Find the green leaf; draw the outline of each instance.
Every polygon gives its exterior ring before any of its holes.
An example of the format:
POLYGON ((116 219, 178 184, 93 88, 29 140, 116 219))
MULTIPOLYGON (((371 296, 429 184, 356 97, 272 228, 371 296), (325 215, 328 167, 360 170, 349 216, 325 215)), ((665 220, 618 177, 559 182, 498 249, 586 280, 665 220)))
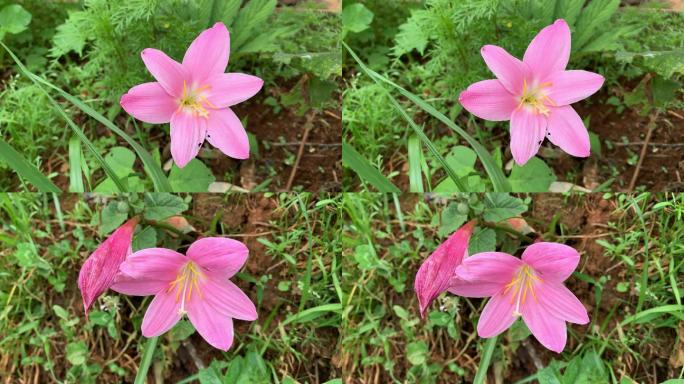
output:
POLYGON ((359 33, 369 28, 375 15, 361 3, 356 3, 345 7, 342 13, 342 24, 344 30, 359 33))
POLYGON ((81 57, 87 40, 87 34, 82 26, 85 22, 88 14, 84 12, 72 12, 64 23, 58 26, 55 34, 53 37, 53 43, 50 52, 50 56, 55 57, 60 57, 72 51, 76 52, 81 57))
MULTIPOLYGON (((126 190, 133 192, 140 192, 144 191, 144 187, 141 182, 140 178, 134 174, 134 165, 136 158, 134 153, 125 147, 113 147, 104 159, 107 164, 116 175, 126 186, 126 190)), ((115 184, 111 178, 107 178, 96 187, 94 191, 100 193, 112 193, 117 192, 115 184)))
POLYGON ((509 182, 515 192, 548 192, 551 183, 555 181, 556 177, 552 169, 542 160, 536 157, 532 157, 522 168, 515 163, 508 179, 509 182))
POLYGON ((27 29, 32 17, 33 16, 20 5, 16 4, 6 6, 0 10, 0 39, 5 31, 14 34, 20 33, 27 29))
POLYGON ((424 364, 427 360, 428 350, 427 344, 423 341, 418 341, 409 343, 406 348, 406 354, 407 358, 411 364, 415 366, 424 364))
POLYGON ((147 226, 136 234, 133 239, 132 248, 134 252, 142 249, 151 248, 155 247, 157 242, 157 237, 156 230, 151 226, 147 226))
POLYGON ((258 28, 264 24, 274 11, 277 4, 277 0, 251 0, 240 10, 236 19, 231 28, 232 33, 231 40, 232 51, 240 51, 242 46, 251 38, 255 38, 254 33, 258 28))
POLYGON ((32 164, 26 160, 23 156, 7 143, 0 136, 0 159, 8 164, 11 169, 41 192, 49 192, 58 193, 62 191, 55 185, 32 164))
POLYGON ((174 164, 169 176, 169 182, 174 192, 207 192, 210 184, 216 180, 211 171, 204 163, 196 159, 192 159, 183 169, 179 168, 174 164))
POLYGON ((386 193, 402 193, 399 189, 365 158, 360 154, 350 145, 344 142, 342 144, 342 156, 343 164, 352 169, 359 177, 372 185, 381 192, 386 193))
POLYGON ((468 253, 470 255, 483 252, 490 252, 495 250, 496 246, 496 233, 493 229, 489 228, 477 228, 474 232, 469 242, 468 253))
POLYGON ((440 221, 440 228, 438 234, 442 237, 446 236, 452 233, 466 222, 468 216, 460 211, 459 203, 454 203, 452 202, 442 211, 440 221))
POLYGON ((68 344, 66 350, 66 358, 72 365, 77 366, 84 364, 87 360, 89 354, 87 345, 82 341, 74 343, 73 342, 68 344))
POLYGON ((186 339, 196 332, 196 331, 192 324, 187 320, 181 320, 171 329, 170 336, 171 340, 176 341, 182 341, 186 339))
POLYGON ((144 199, 145 204, 144 213, 144 217, 149 220, 160 221, 179 214, 188 209, 188 205, 184 201, 182 197, 166 193, 146 193, 144 199))
MULTIPOLYGON (((480 192, 484 191, 485 187, 480 176, 476 174, 475 165, 477 158, 476 153, 470 148, 463 146, 455 146, 445 158, 446 162, 455 172, 459 178, 466 180, 467 187, 465 191, 474 192, 480 192)), ((444 193, 449 193, 458 192, 458 189, 452 179, 446 178, 437 185, 433 192, 444 193)))
POLYGON ((100 228, 99 233, 103 235, 107 234, 113 231, 126 221, 129 211, 128 206, 126 203, 115 201, 110 201, 107 205, 101 212, 100 228))
POLYGON ((574 51, 581 51, 584 47, 595 35, 598 29, 606 24, 617 10, 620 4, 620 0, 592 0, 582 12, 577 21, 575 28, 576 33, 574 34, 572 47, 574 51))
POLYGON ((504 193, 491 193, 486 195, 485 202, 485 207, 483 216, 486 221, 496 223, 519 215, 527 210, 527 208, 522 199, 514 197, 504 193))

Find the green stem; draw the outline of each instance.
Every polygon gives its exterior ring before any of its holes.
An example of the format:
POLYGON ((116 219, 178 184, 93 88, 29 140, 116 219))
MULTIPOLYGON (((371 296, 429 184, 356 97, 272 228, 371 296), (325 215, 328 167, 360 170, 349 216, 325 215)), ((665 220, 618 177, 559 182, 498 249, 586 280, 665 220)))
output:
POLYGON ((145 347, 144 346, 144 351, 140 366, 134 382, 136 384, 145 384, 148 371, 151 365, 153 355, 158 341, 158 337, 154 337, 149 339, 145 347))
POLYGON ((498 337, 494 337, 487 339, 484 349, 483 354, 474 379, 472 384, 482 384, 485 380, 488 369, 494 349, 495 349, 498 337))

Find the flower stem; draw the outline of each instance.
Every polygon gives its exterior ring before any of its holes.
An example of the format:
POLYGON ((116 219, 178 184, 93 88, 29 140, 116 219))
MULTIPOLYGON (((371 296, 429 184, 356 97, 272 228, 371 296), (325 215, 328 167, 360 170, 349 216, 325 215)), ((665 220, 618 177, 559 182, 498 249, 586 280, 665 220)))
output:
POLYGON ((143 356, 134 382, 136 384, 145 384, 148 371, 150 367, 158 339, 158 337, 154 337, 149 339, 144 348, 143 356))
POLYGON ((478 367, 475 377, 472 384, 480 384, 484 383, 493 352, 496 346, 498 336, 497 336, 487 339, 479 366, 478 367))

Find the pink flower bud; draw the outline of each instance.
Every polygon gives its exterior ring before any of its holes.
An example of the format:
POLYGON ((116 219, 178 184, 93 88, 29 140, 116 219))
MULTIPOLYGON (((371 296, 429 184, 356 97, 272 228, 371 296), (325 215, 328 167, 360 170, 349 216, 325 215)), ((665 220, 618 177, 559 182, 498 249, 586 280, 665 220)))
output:
POLYGON ((87 317, 89 309, 93 302, 112 285, 116 276, 119 272, 120 265, 132 251, 132 239, 135 228, 139 220, 138 218, 132 218, 113 232, 88 258, 83 265, 79 273, 78 284, 83 300, 84 309, 87 317))
POLYGON ((470 221, 461 227, 445 241, 426 259, 417 272, 414 287, 419 302, 421 318, 423 317, 430 303, 441 293, 447 290, 450 280, 455 274, 456 267, 462 263, 463 259, 467 252, 469 239, 472 234, 475 225, 475 221, 470 221))

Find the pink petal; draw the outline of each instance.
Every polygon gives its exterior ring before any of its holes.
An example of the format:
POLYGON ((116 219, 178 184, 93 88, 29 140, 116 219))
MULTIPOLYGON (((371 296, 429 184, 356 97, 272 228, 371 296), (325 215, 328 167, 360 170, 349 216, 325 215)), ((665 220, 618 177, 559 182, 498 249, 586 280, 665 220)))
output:
POLYGON ((186 52, 182 62, 187 72, 191 74, 193 81, 198 84, 203 84, 204 81, 211 76, 225 72, 228 63, 230 51, 230 38, 229 33, 225 25, 219 22, 212 27, 202 32, 192 43, 186 52))
POLYGON ((204 300, 215 309, 214 310, 224 316, 250 321, 256 320, 258 316, 255 305, 245 293, 231 281, 217 278, 209 277, 202 284, 201 290, 204 300))
POLYGON ((245 244, 229 238, 210 237, 200 239, 191 244, 186 254, 189 258, 193 260, 202 267, 210 271, 218 273, 225 278, 229 278, 239 271, 247 259, 249 251, 245 244))
POLYGON ((483 119, 494 121, 503 121, 510 120, 511 115, 516 108, 518 104, 515 97, 505 89, 499 80, 485 80, 473 84, 460 94, 459 101, 467 111, 483 119))
POLYGON ((456 277, 454 277, 449 281, 448 291, 453 294, 464 297, 471 297, 475 298, 490 297, 502 290, 502 284, 497 282, 479 282, 475 283, 466 281, 456 277))
POLYGON ((138 279, 133 278, 123 273, 119 273, 111 287, 111 289, 119 293, 135 296, 145 296, 154 295, 169 287, 169 281, 165 280, 152 278, 138 279))
MULTIPOLYGON (((196 116, 192 113, 181 110, 173 114, 170 124, 171 146, 171 153, 175 163, 179 168, 183 168, 191 160, 196 157, 204 141, 207 130, 207 118, 196 116)), ((210 116, 215 113, 211 112, 210 116)))
POLYGON ((142 51, 141 56, 147 68, 154 77, 168 94, 174 97, 179 97, 182 95, 185 82, 188 78, 187 74, 182 65, 169 57, 163 52, 159 50, 151 48, 147 48, 142 51))
POLYGON ((188 262, 188 258, 177 252, 163 248, 147 248, 136 252, 127 257, 126 260, 120 267, 121 272, 129 276, 134 279, 146 280, 147 279, 157 280, 170 282, 175 280, 181 267, 188 262))
POLYGON ((151 82, 138 85, 132 88, 120 98, 120 103, 123 109, 129 114, 139 120, 153 124, 160 124, 169 122, 173 113, 179 108, 176 100, 167 93, 158 82, 151 82))
POLYGON ((440 293, 445 291, 449 285, 449 281, 454 275, 456 267, 461 263, 468 247, 468 242, 474 228, 475 222, 471 221, 461 227, 442 243, 437 248, 423 263, 420 267, 416 275, 414 287, 419 303, 421 317, 423 317, 429 305, 440 293))
POLYGON ((233 340, 233 321, 230 317, 217 312, 216 309, 205 300, 198 299, 196 294, 187 304, 188 318, 201 336, 212 346, 221 350, 226 351, 231 347, 233 340))
POLYGON ((206 93, 206 97, 213 106, 217 108, 226 108, 244 101, 252 97, 260 91, 263 85, 263 80, 255 76, 239 73, 223 73, 211 77, 207 82, 211 87, 206 93))
POLYGON ((581 118, 571 106, 563 106, 557 108, 551 107, 548 118, 547 138, 554 144, 570 155, 578 157, 588 157, 590 154, 590 143, 589 134, 581 118))
POLYGON ((176 295, 175 291, 169 293, 162 291, 156 295, 150 304, 144 316, 141 328, 143 336, 150 338, 158 336, 164 333, 170 329, 180 320, 182 316, 180 312, 180 303, 176 301, 176 295))
POLYGON ((461 265, 456 268, 456 276, 460 279, 475 285, 483 283, 493 283, 498 284, 501 290, 512 280, 515 273, 523 264, 520 259, 503 252, 482 252, 466 258, 461 265))
POLYGON ((534 336, 542 345, 551 350, 558 353, 562 352, 565 346, 567 337, 567 333, 565 321, 554 316, 532 299, 528 298, 521 305, 522 318, 534 336))
POLYGON ((494 73, 505 89, 509 91, 512 95, 518 95, 522 93, 525 68, 523 62, 509 54, 506 50, 500 47, 492 45, 486 45, 481 48, 481 53, 489 69, 494 73))
POLYGON ((573 248, 563 244, 548 242, 539 242, 531 245, 526 248, 522 255, 522 261, 533 267, 535 271, 539 273, 541 278, 546 281, 550 281, 561 282, 568 278, 576 268, 580 259, 579 253, 573 248))
POLYGON ((87 317, 89 308, 95 300, 111 286, 119 272, 120 265, 123 263, 129 253, 132 242, 133 233, 138 222, 138 218, 133 218, 114 231, 86 260, 80 270, 78 280, 78 286, 81 292, 85 312, 87 317))
POLYGON ((518 165, 522 166, 537 153, 540 147, 546 133, 547 121, 544 115, 538 114, 524 106, 515 110, 511 116, 510 128, 511 140, 510 146, 512 154, 515 161, 518 165))
POLYGON ((237 159, 245 159, 249 158, 249 142, 247 134, 240 120, 231 109, 226 109, 212 110, 210 114, 208 124, 207 141, 212 145, 228 156, 237 159))
POLYGON ((529 45, 524 55, 523 62, 528 65, 535 80, 542 82, 546 81, 549 75, 565 69, 569 60, 571 45, 571 35, 570 30, 567 24, 564 20, 560 19, 553 24, 542 29, 532 41, 529 45))
POLYGON ((547 312, 560 319, 578 324, 588 324, 589 318, 586 309, 576 296, 567 288, 562 284, 554 282, 545 282, 536 284, 534 292, 539 303, 547 312))
POLYGON ((477 330, 479 337, 488 338, 496 336, 500 334, 510 327, 517 319, 513 314, 515 305, 515 301, 511 299, 510 292, 504 295, 502 291, 495 295, 489 300, 480 316, 477 326, 477 330))
POLYGON ((558 106, 568 105, 587 98, 599 90, 605 81, 604 77, 596 73, 580 70, 570 70, 568 71, 559 71, 548 76, 547 81, 552 84, 546 90, 546 95, 558 106))

